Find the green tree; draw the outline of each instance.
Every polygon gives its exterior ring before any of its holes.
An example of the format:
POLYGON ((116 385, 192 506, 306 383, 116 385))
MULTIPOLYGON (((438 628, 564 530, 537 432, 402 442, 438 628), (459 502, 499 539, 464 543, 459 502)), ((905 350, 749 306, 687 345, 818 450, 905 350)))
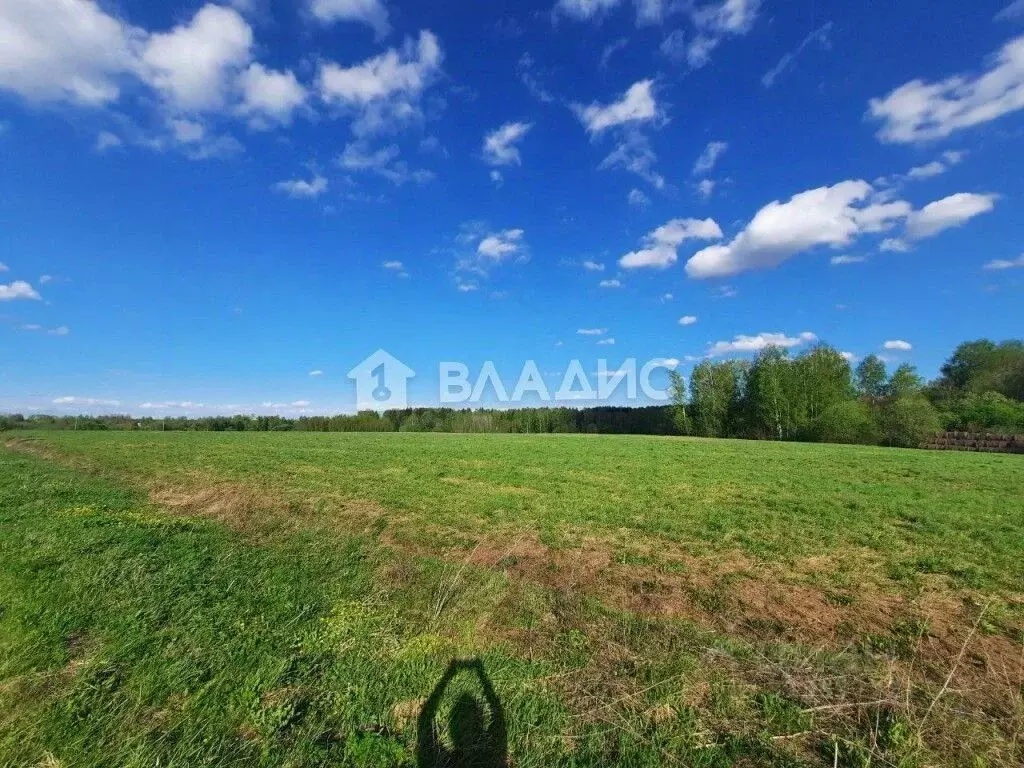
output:
POLYGON ((918 374, 914 365, 904 363, 900 365, 893 373, 886 387, 886 394, 891 398, 895 399, 918 395, 922 391, 924 383, 922 378, 918 374))
POLYGON ((733 431, 733 419, 736 409, 739 386, 739 367, 733 362, 714 363, 705 360, 693 369, 690 382, 691 406, 694 429, 697 434, 710 437, 725 437, 733 431))
POLYGON ((886 392, 887 371, 884 363, 878 356, 871 354, 863 359, 856 369, 856 383, 857 391, 862 395, 874 398, 879 398, 884 396, 886 392))
POLYGON ((748 372, 746 386, 746 407, 752 436, 783 440, 792 435, 792 366, 785 350, 778 347, 770 346, 758 354, 748 372))
POLYGON ((687 392, 685 380, 677 370, 669 370, 670 384, 670 394, 672 405, 673 423, 678 433, 685 435, 690 433, 690 427, 687 412, 687 392))
POLYGON ((884 445, 896 447, 917 448, 922 446, 929 435, 941 430, 941 425, 938 413, 928 400, 918 394, 893 399, 881 407, 881 425, 884 445))

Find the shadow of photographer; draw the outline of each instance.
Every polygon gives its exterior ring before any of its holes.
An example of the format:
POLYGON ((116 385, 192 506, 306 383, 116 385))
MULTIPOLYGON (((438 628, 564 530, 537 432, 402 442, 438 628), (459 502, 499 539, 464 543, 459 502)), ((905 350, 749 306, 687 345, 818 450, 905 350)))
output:
POLYGON ((501 703, 479 659, 452 661, 423 708, 418 718, 417 765, 421 768, 504 768, 508 765, 506 720, 501 703), (443 729, 437 722, 439 709, 452 682, 462 673, 474 675, 484 701, 468 691, 459 692, 450 711, 447 727, 447 740, 443 736, 443 729))

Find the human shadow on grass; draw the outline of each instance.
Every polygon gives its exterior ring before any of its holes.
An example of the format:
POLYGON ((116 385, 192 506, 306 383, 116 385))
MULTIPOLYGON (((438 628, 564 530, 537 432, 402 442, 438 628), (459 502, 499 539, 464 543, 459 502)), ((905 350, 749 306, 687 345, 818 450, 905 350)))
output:
POLYGON ((423 707, 418 719, 417 764, 418 768, 504 768, 508 766, 506 721, 503 708, 480 659, 452 662, 423 707), (475 695, 464 691, 459 694, 449 712, 447 727, 450 746, 442 741, 443 726, 437 723, 439 709, 449 687, 455 678, 463 673, 474 676, 482 694, 483 701, 475 695))

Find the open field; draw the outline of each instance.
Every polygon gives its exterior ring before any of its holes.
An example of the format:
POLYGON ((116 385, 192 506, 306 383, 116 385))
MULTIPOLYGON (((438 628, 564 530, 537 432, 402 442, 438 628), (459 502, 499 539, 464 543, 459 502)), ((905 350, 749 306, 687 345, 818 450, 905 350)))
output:
MULTIPOLYGON (((11 436, 0 461, 0 765, 416 765, 424 704, 453 659, 479 658, 505 713, 507 752, 513 765, 1019 765, 1024 751, 1024 462, 1021 457, 816 445, 638 437, 390 434, 59 433, 11 436)), ((459 719, 448 695, 433 712, 441 723, 459 719)), ((473 688, 475 671, 466 669, 453 684, 473 688)))

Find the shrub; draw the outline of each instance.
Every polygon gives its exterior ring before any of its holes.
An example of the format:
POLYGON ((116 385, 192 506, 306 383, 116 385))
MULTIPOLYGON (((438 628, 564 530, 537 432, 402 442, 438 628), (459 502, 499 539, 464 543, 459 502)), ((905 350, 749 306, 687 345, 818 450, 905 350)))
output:
POLYGON ((923 397, 917 396, 895 398, 881 407, 881 424, 883 443, 889 446, 914 448, 921 447, 929 435, 939 432, 941 427, 938 411, 923 397))
POLYGON ((866 402, 859 400, 850 400, 832 405, 814 422, 813 431, 816 440, 833 443, 864 444, 877 444, 880 440, 880 431, 874 414, 871 408, 866 402))

